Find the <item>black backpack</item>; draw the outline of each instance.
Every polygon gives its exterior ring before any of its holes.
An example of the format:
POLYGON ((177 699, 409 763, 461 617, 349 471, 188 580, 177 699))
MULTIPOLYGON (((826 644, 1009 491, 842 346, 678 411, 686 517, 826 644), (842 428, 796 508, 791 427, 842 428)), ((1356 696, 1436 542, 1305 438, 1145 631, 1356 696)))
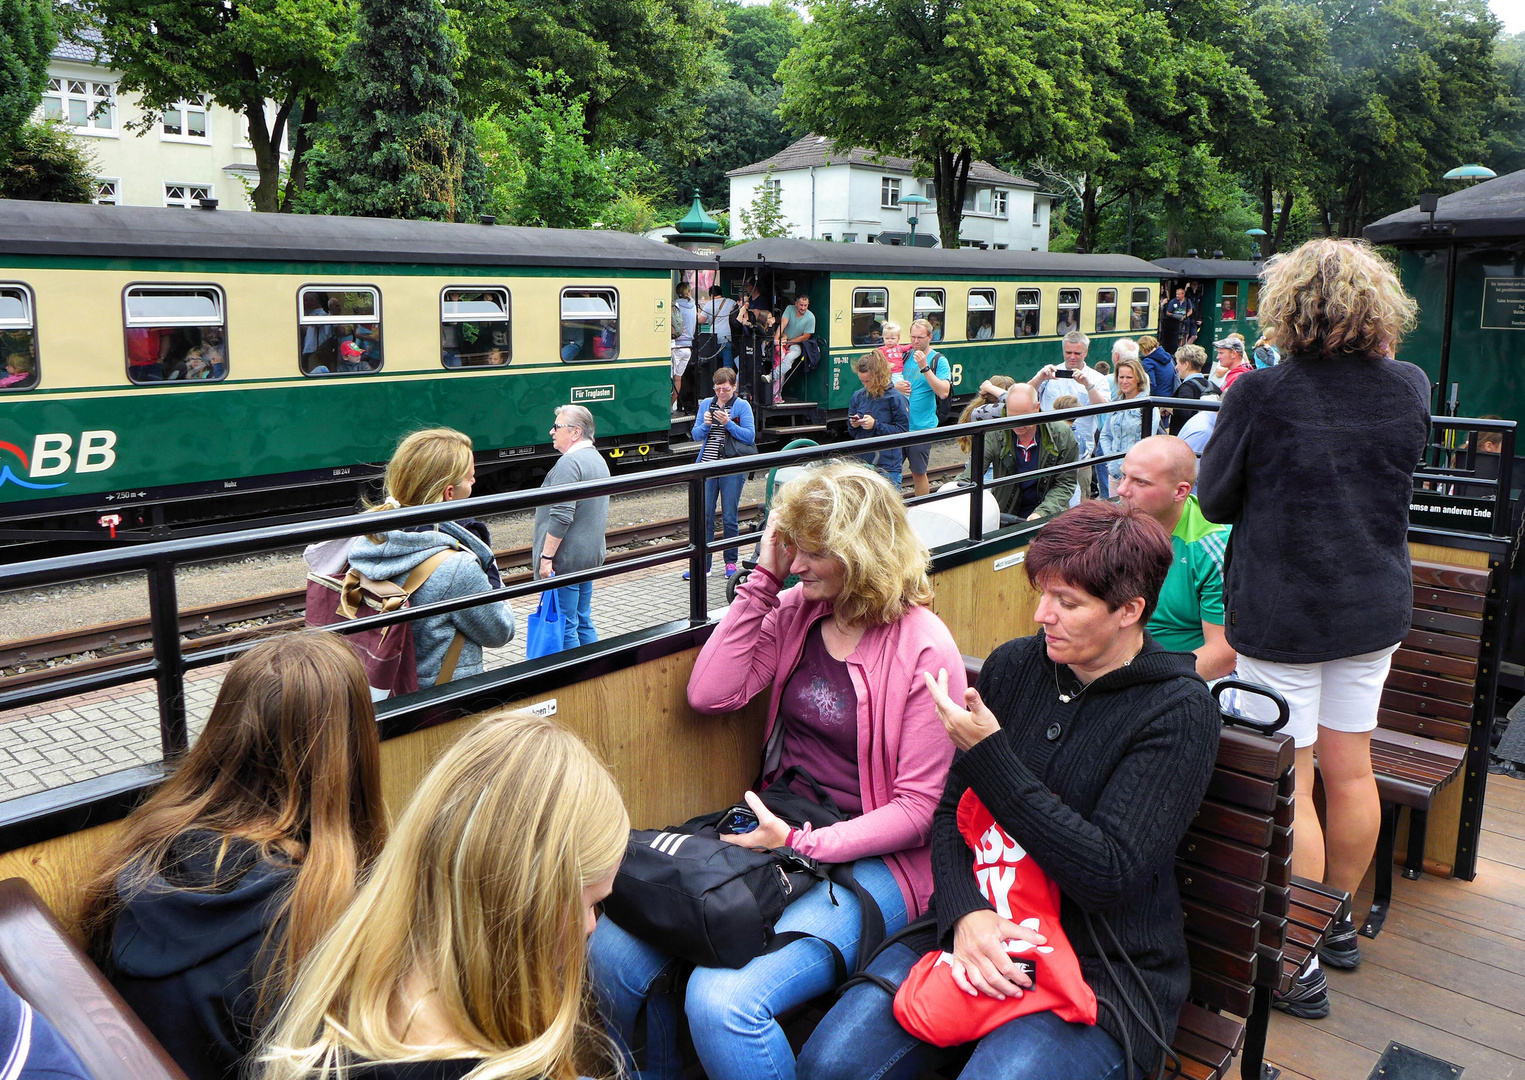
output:
MULTIPOLYGON (((613 922, 631 934, 698 966, 739 968, 757 956, 812 935, 797 931, 774 933, 774 925, 787 906, 819 881, 827 880, 852 892, 859 899, 862 918, 859 958, 871 957, 884 937, 883 917, 871 895, 854 881, 850 863, 826 866, 789 848, 758 852, 721 840, 716 826, 737 806, 666 830, 632 830, 612 893, 604 903, 604 911, 613 922)), ((791 766, 760 794, 768 808, 796 828, 808 821, 819 828, 845 819, 845 815, 805 770, 791 766), (794 778, 806 782, 817 796, 814 800, 791 791, 788 785, 794 778)), ((838 983, 848 975, 844 957, 833 944, 826 942, 835 959, 838 983)))

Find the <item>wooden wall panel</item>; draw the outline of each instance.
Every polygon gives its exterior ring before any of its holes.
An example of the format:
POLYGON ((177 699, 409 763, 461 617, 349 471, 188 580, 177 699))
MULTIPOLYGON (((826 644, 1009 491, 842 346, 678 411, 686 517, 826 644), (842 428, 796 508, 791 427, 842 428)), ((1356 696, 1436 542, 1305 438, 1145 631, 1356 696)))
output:
POLYGON ((113 822, 0 855, 0 879, 22 877, 27 879, 68 930, 78 938, 77 922, 81 913, 84 885, 96 873, 101 849, 121 826, 121 822, 113 822))
POLYGON ((952 568, 932 575, 936 594, 933 607, 949 628, 963 653, 983 658, 997 646, 1014 638, 1032 635, 1037 628, 1033 620, 1038 598, 1037 592, 1029 584, 1020 558, 1026 551, 1022 549, 952 568))
POLYGON ((1462 566, 1486 568, 1490 559, 1487 552, 1410 542, 1409 546, 1411 558, 1425 561, 1445 563, 1462 566))

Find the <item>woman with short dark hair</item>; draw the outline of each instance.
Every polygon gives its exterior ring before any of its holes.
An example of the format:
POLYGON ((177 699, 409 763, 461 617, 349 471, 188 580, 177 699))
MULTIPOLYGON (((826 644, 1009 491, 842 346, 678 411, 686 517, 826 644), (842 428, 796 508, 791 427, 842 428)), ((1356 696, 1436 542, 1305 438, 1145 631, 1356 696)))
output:
MULTIPOLYGON (((1191 979, 1173 863, 1175 851, 1205 792, 1217 752, 1219 717, 1189 655, 1162 650, 1144 629, 1173 559, 1164 528, 1140 511, 1093 499, 1056 517, 1040 530, 1026 552, 1025 570, 1038 598, 1039 633, 1001 645, 984 663, 977 690, 948 694, 948 672, 925 673, 943 723, 958 749, 933 823, 934 927, 883 949, 867 971, 900 986, 924 953, 940 948, 969 1012, 1022 996, 1034 983, 1014 965, 1012 955, 1037 950, 1037 977, 1044 981, 1046 937, 1036 929, 985 866, 991 851, 1007 850, 1033 860, 1059 890, 1058 924, 1097 1003, 1095 1026, 1043 1011, 1008 1018, 984 1034, 960 1075, 965 1080, 1044 1075, 1086 1080, 1127 1076, 1130 1057, 1141 1074, 1153 1075, 1163 1055, 1152 1034, 1169 1043, 1191 979), (961 826, 976 810, 994 820, 975 850, 961 826)), ((804 1080, 906 1080, 947 1061, 950 1052, 916 1038, 897 1022, 890 996, 877 985, 863 984, 845 993, 801 1051, 798 1074, 804 1080)))

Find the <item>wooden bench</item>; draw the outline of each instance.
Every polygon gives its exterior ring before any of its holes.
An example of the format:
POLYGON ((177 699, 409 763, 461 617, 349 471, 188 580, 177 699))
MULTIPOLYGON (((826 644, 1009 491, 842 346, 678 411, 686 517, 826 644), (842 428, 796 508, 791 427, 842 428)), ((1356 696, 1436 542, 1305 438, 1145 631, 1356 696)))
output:
POLYGON ((1403 876, 1416 880, 1423 871, 1427 818, 1436 797, 1460 775, 1472 727, 1487 595, 1491 586, 1490 570, 1413 561, 1414 599, 1412 629, 1394 655, 1372 739, 1372 762, 1382 806, 1372 907, 1360 933, 1371 938, 1379 934, 1391 905, 1392 879, 1399 815, 1405 806, 1409 811, 1409 831, 1403 876))
POLYGON ((17 993, 52 1023, 93 1075, 103 1080, 186 1080, 185 1075, 82 950, 74 943, 25 878, 0 880, 0 973, 17 993))

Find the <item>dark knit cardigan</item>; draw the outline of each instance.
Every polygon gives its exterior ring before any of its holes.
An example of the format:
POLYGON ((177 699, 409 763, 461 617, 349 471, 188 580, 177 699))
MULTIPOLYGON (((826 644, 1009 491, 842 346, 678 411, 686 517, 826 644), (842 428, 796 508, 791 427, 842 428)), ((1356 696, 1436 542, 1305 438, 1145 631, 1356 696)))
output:
POLYGON ((1220 720, 1191 654, 1165 651, 1146 636, 1144 650, 1128 665, 1100 677, 1068 704, 1059 702, 1055 668, 1041 633, 1001 645, 985 662, 977 688, 1002 730, 955 757, 933 825, 934 904, 941 947, 951 950, 954 926, 965 913, 993 907, 980 891, 972 869, 973 854, 958 831, 955 812, 965 790, 971 786, 995 818, 1059 887, 1061 924, 1079 959, 1084 978, 1102 1003, 1098 1024, 1130 1051, 1147 1076, 1164 1056, 1131 1013, 1121 994, 1146 1018, 1151 1010, 1122 956, 1113 949, 1101 920, 1109 924, 1149 988, 1169 1042, 1191 982, 1182 913, 1173 866, 1175 851, 1204 796, 1216 758, 1220 720), (1082 913, 1091 913, 1097 934, 1124 991, 1109 976, 1082 913))
POLYGON ((1224 595, 1227 641, 1240 653, 1260 660, 1290 664, 1311 664, 1378 651, 1400 642, 1410 629, 1413 594, 1407 539, 1413 472, 1421 460, 1430 425, 1429 377, 1415 365, 1380 357, 1287 358, 1278 366, 1241 375, 1225 398, 1212 435, 1202 455, 1198 493, 1201 510, 1210 521, 1233 525, 1225 560, 1224 595))

